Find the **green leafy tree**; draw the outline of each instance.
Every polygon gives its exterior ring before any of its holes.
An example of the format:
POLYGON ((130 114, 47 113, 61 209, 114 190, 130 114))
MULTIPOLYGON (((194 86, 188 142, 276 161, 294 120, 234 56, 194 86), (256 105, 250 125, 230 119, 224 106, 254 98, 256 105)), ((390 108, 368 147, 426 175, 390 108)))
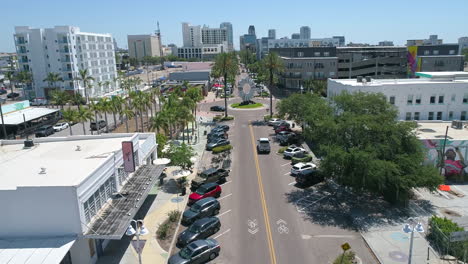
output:
POLYGON ((67 122, 69 123, 69 129, 70 135, 73 135, 72 130, 72 125, 77 122, 78 122, 78 111, 73 109, 65 109, 67 110, 62 110, 62 119, 67 122))
POLYGON ((58 106, 63 110, 64 106, 70 99, 70 94, 65 91, 55 90, 51 92, 50 97, 51 103, 58 106))
POLYGON ((106 133, 109 133, 109 130, 107 113, 111 111, 111 103, 109 99, 105 97, 101 97, 97 103, 98 108, 100 111, 100 112, 104 114, 106 125, 106 133))
POLYGON ((388 103, 382 94, 357 93, 351 94, 343 93, 334 97, 331 102, 325 100, 313 94, 299 95, 292 96, 279 103, 278 108, 281 115, 288 116, 304 124, 306 138, 314 144, 317 153, 324 157, 320 164, 321 170, 338 183, 350 187, 357 192, 368 192, 382 195, 385 200, 394 203, 408 201, 411 188, 426 188, 433 190, 444 181, 435 168, 422 165, 425 155, 423 147, 414 132, 417 126, 413 123, 396 121, 397 111, 394 106, 388 103))
POLYGON ((13 71, 7 71, 4 76, 5 79, 9 81, 9 84, 11 92, 12 94, 14 91, 14 82, 16 79, 13 71))
MULTIPOLYGON (((223 77, 224 85, 224 94, 227 95, 227 85, 229 78, 235 78, 239 71, 239 65, 236 53, 231 53, 222 53, 216 56, 212 71, 214 75, 219 77, 223 77)), ((225 97, 225 117, 227 117, 227 97, 225 97)))
POLYGON ((25 86, 30 86, 28 85, 32 84, 33 78, 32 80, 32 75, 30 72, 26 71, 21 71, 17 73, 16 77, 17 81, 23 84, 23 95, 27 95, 25 93, 25 86))
POLYGON ((87 108, 83 107, 83 108, 78 109, 76 116, 76 121, 82 123, 83 133, 85 135, 86 135, 85 122, 92 120, 93 116, 93 115, 89 108, 87 108))
POLYGON ((82 82, 84 90, 84 96, 86 100, 86 103, 90 102, 89 101, 88 93, 87 90, 89 85, 93 80, 94 82, 94 78, 89 74, 88 69, 80 69, 79 72, 78 77, 76 77, 76 80, 82 82))
POLYGON ((134 112, 128 102, 125 102, 124 106, 122 108, 120 113, 119 114, 125 118, 126 132, 129 133, 129 131, 128 120, 134 117, 134 112))
POLYGON ((323 80, 314 80, 310 79, 308 80, 304 80, 303 83, 304 87, 309 93, 312 92, 321 96, 326 97, 327 95, 327 81, 323 80))
POLYGON ((262 63, 265 72, 268 77, 269 83, 268 81, 270 93, 270 115, 272 118, 273 114, 273 109, 272 90, 274 85, 276 85, 277 81, 277 75, 284 70, 284 65, 282 59, 274 52, 269 52, 268 55, 263 58, 262 63))
POLYGON ((168 139, 164 134, 157 133, 156 136, 156 141, 158 145, 157 146, 157 156, 161 158, 162 157, 165 155, 162 150, 163 150, 167 143, 168 139))
POLYGON ((191 159, 195 154, 193 148, 184 143, 183 142, 180 146, 174 145, 176 144, 171 144, 168 152, 168 156, 171 161, 171 165, 175 166, 179 166, 183 169, 186 170, 190 169, 193 165, 193 163, 191 159))

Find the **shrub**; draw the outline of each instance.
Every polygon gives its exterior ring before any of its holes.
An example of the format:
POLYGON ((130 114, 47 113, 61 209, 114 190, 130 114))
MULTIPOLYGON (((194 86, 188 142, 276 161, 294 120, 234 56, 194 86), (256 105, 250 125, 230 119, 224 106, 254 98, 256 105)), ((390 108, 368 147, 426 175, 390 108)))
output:
POLYGON ((449 241, 450 235, 453 232, 464 231, 464 228, 461 227, 456 223, 446 218, 442 218, 435 216, 431 216, 429 223, 429 233, 427 237, 429 241, 433 244, 438 251, 443 254, 448 254, 457 258, 463 258, 464 250, 466 248, 468 248, 468 241, 452 242, 449 241))
POLYGON ((240 103, 234 103, 236 104, 232 104, 231 107, 236 108, 246 109, 251 108, 256 108, 261 107, 264 105, 260 103, 248 104, 243 105, 240 103))
POLYGON ((220 115, 218 116, 213 117, 213 121, 217 122, 222 121, 226 121, 233 120, 234 118, 233 116, 229 116, 225 117, 220 115))
POLYGON ((165 223, 160 224, 156 233, 157 233, 157 237, 160 239, 165 239, 167 238, 167 234, 170 226, 168 222, 163 222, 165 223))
POLYGON ((312 161, 312 155, 308 154, 307 154, 303 157, 293 157, 291 161, 292 164, 294 165, 294 164, 302 162, 303 163, 312 161))
POLYGON ((232 146, 230 145, 225 145, 223 146, 219 146, 212 149, 212 153, 215 154, 220 153, 225 151, 233 149, 232 148, 232 146))
POLYGON ((351 264, 355 263, 355 253, 352 251, 348 251, 344 253, 339 255, 334 261, 333 264, 351 264))
POLYGON ((174 222, 178 221, 179 217, 181 213, 181 212, 177 210, 173 210, 168 213, 169 219, 170 222, 174 222))
POLYGON ((278 153, 283 154, 281 153, 285 153, 283 152, 289 147, 287 146, 283 147, 281 147, 278 151, 278 153))

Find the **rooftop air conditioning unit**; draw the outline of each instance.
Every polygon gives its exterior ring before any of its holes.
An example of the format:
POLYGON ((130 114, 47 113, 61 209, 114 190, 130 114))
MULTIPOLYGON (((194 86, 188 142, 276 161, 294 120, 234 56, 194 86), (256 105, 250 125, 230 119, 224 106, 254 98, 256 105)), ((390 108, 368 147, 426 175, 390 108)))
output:
POLYGON ((372 81, 370 76, 366 76, 366 78, 365 76, 366 82, 371 83, 371 81, 372 81))
POLYGON ((362 82, 363 78, 363 76, 357 76, 357 81, 358 83, 362 82))
POLYGON ((451 126, 451 128, 458 129, 463 129, 463 122, 461 121, 453 120, 451 126))
POLYGON ((29 139, 27 140, 25 140, 24 143, 24 148, 30 148, 34 146, 34 144, 33 140, 29 139))

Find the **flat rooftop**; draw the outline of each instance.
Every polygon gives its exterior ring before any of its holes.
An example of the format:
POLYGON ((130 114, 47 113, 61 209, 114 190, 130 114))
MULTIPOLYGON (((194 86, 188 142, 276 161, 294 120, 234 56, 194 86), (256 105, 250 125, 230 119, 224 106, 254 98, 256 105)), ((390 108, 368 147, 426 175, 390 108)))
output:
POLYGON ((435 83, 443 84, 464 83, 468 83, 468 72, 417 72, 416 75, 422 78, 400 79, 374 79, 370 82, 363 83, 361 82, 357 82, 357 79, 328 79, 331 81, 345 85, 360 87, 361 86, 380 86, 384 85, 421 84, 437 84, 435 83))
MULTIPOLYGON (((449 140, 468 140, 468 128, 458 129, 451 128, 451 122, 418 122, 417 134, 418 138, 423 139, 444 139, 447 126, 449 127, 447 135, 449 140)), ((465 121, 465 126, 468 125, 468 121, 465 121)))
MULTIPOLYGON (((113 134, 113 137, 103 136, 82 136, 58 138, 56 142, 35 142, 35 146, 29 149, 25 149, 21 140, 21 144, 0 145, 0 190, 13 190, 19 187, 72 186, 77 186, 85 179, 110 156, 115 151, 121 150, 121 142, 131 140, 131 134, 113 134), (46 168, 46 174, 40 174, 41 168, 46 168), (78 145, 81 151, 76 151, 78 145)), ((51 141, 55 138, 50 137, 46 139, 51 141)))

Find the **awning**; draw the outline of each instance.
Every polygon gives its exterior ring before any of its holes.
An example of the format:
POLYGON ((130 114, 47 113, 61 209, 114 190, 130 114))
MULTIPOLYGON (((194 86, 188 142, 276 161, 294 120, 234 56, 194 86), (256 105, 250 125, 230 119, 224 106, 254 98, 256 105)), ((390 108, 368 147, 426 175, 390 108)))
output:
POLYGON ((40 118, 42 117, 59 111, 58 109, 40 108, 29 107, 22 110, 17 111, 10 113, 4 115, 4 121, 5 125, 16 125, 20 124, 24 122, 24 120, 29 121, 40 118))
POLYGON ((36 264, 59 264, 73 245, 77 237, 46 237, 46 238, 0 239, 0 263, 19 264, 27 263, 36 264))
POLYGON ((148 194, 165 167, 165 165, 142 165, 126 183, 120 192, 123 195, 119 195, 109 202, 108 206, 88 225, 89 229, 85 236, 86 238, 101 239, 112 239, 117 240, 121 239, 134 216, 145 200, 148 194))

